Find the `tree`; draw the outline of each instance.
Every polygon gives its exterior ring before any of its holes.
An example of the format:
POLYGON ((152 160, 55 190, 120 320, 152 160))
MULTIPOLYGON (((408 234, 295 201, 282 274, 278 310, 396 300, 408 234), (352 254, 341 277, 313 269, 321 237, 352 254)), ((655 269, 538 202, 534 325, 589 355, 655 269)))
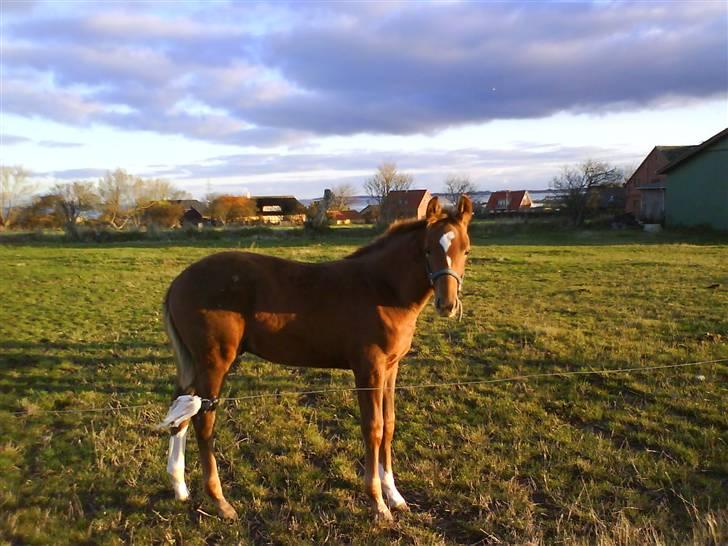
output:
POLYGON ((184 212, 184 207, 180 204, 167 201, 158 201, 153 203, 144 210, 144 220, 147 225, 153 225, 170 228, 178 225, 184 212))
POLYGON ((99 180, 98 189, 102 204, 101 208, 102 214, 102 219, 115 229, 123 229, 129 220, 132 206, 132 188, 134 181, 134 177, 122 169, 118 169, 106 173, 103 178, 99 180))
POLYGON ((449 175, 445 181, 446 195, 451 204, 454 206, 456 205, 460 196, 475 193, 477 189, 468 175, 449 175))
POLYGON ((365 182, 364 188, 368 195, 375 199, 380 206, 391 191, 399 191, 408 190, 414 181, 412 176, 398 171, 395 163, 384 162, 378 168, 377 173, 365 182))
POLYGON ((54 228, 59 228, 63 227, 64 222, 62 214, 58 206, 59 196, 52 193, 34 197, 30 205, 23 207, 19 212, 15 224, 25 229, 54 228))
POLYGON ((253 200, 242 196, 226 195, 219 195, 214 198, 209 205, 209 215, 223 224, 234 222, 241 222, 250 217, 256 215, 256 206, 253 200))
POLYGON ((333 210, 344 211, 349 210, 351 201, 355 193, 355 188, 350 184, 345 183, 333 187, 331 190, 330 200, 328 204, 328 210, 333 210))
POLYGON ((79 238, 77 226, 81 213, 92 210, 98 206, 99 202, 99 197, 92 182, 82 182, 79 181, 65 184, 55 184, 53 192, 57 197, 57 206, 62 215, 64 222, 64 227, 68 235, 75 239, 79 238))
POLYGON ((620 185, 623 179, 623 174, 621 170, 604 162, 589 159, 578 165, 574 166, 564 166, 560 175, 554 177, 550 186, 557 191, 575 226, 582 225, 591 200, 595 195, 595 188, 620 185))
POLYGON ((144 222, 146 210, 154 204, 160 201, 182 199, 189 198, 189 193, 178 189, 169 181, 162 179, 146 179, 130 174, 123 169, 117 169, 112 172, 108 171, 98 184, 102 205, 102 219, 115 229, 122 229, 129 223, 139 226, 144 222))
POLYGON ((0 227, 10 227, 16 218, 19 206, 25 201, 29 201, 31 196, 36 189, 36 185, 29 180, 30 172, 25 169, 21 166, 0 166, 0 227))
POLYGON ((413 177, 408 174, 398 172, 396 164, 385 162, 379 166, 376 174, 365 182, 364 186, 365 190, 369 196, 376 200, 381 212, 380 213, 379 221, 385 224, 389 223, 388 214, 385 213, 385 208, 383 204, 390 192, 408 190, 411 186, 413 182, 413 177))

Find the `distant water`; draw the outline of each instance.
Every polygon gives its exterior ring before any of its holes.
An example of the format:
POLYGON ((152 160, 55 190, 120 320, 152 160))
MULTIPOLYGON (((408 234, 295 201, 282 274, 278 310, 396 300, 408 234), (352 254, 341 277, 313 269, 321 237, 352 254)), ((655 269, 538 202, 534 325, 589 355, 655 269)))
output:
MULTIPOLYGON (((349 204, 350 209, 360 211, 370 204, 376 204, 376 200, 368 196, 358 195, 351 198, 349 204)), ((528 190, 531 197, 535 203, 540 203, 547 197, 554 194, 553 190, 545 189, 541 190, 528 190)), ((470 194, 471 199, 475 202, 487 203, 492 191, 481 191, 470 194)), ((446 205, 451 204, 445 194, 439 193, 432 194, 438 196, 446 205)), ((301 203, 307 206, 319 199, 299 199, 301 203)))

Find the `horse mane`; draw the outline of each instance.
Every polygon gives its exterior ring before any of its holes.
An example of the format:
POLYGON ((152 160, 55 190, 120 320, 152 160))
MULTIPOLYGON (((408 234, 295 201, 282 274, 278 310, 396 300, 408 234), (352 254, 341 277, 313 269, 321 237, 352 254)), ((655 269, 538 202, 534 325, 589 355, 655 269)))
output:
MULTIPOLYGON (((387 245, 394 239, 402 235, 411 233, 419 230, 425 227, 429 222, 425 219, 411 219, 409 220, 399 220, 390 225, 384 233, 369 243, 359 248, 352 253, 345 257, 345 259, 356 258, 364 255, 368 255, 379 250, 387 245)), ((443 212, 437 221, 444 219, 455 220, 454 214, 450 212, 443 212)))

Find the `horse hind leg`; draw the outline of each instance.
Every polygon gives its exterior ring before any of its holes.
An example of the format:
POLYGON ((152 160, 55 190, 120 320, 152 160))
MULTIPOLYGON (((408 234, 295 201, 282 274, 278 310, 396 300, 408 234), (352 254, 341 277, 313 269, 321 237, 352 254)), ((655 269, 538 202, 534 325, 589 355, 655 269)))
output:
POLYGON ((185 453, 187 437, 189 430, 189 418, 176 428, 171 430, 168 455, 167 470, 172 482, 175 498, 180 501, 185 501, 189 499, 190 494, 185 481, 185 453))
POLYGON ((190 417, 200 409, 200 399, 194 396, 180 394, 179 388, 177 394, 164 420, 157 428, 170 428, 170 438, 167 462, 167 471, 170 476, 176 500, 184 501, 189 498, 189 491, 184 480, 185 464, 185 451, 190 417))

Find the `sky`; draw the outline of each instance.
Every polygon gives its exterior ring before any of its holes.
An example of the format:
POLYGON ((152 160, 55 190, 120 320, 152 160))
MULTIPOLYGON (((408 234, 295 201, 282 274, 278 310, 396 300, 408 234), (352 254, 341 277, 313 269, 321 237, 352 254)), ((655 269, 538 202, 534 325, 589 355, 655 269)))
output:
POLYGON ((118 167, 140 176, 165 178, 198 197, 208 193, 293 194, 302 198, 320 196, 324 188, 350 183, 358 193, 380 163, 388 161, 414 176, 414 186, 440 191, 448 175, 467 175, 480 190, 546 188, 562 166, 592 158, 634 168, 655 145, 699 144, 728 125, 728 1, 563 2, 300 2, 62 1, 0 0, 0 164, 26 166, 44 188, 56 181, 97 178, 118 167))

